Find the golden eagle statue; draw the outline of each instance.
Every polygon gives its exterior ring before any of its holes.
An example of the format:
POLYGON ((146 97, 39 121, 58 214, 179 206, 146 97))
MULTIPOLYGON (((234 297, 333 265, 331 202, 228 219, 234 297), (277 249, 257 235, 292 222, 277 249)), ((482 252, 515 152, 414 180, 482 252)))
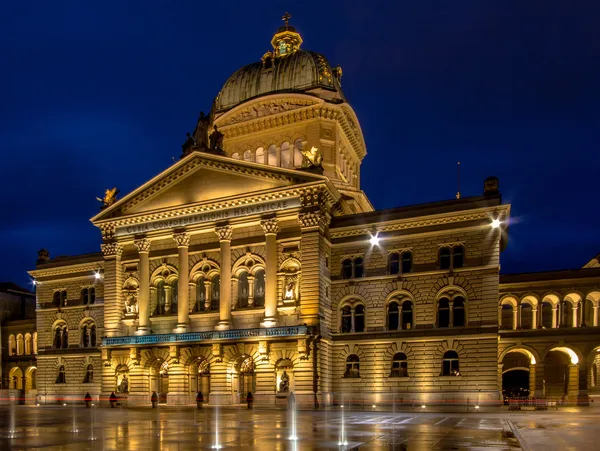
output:
POLYGON ((317 147, 313 146, 310 150, 301 150, 301 152, 304 157, 302 167, 306 168, 321 167, 322 165, 323 158, 322 154, 317 147))
POLYGON ((117 195, 118 195, 120 191, 115 187, 114 188, 105 190, 105 193, 103 198, 96 197, 96 198, 99 202, 103 202, 101 208, 106 208, 112 205, 116 202, 117 195))

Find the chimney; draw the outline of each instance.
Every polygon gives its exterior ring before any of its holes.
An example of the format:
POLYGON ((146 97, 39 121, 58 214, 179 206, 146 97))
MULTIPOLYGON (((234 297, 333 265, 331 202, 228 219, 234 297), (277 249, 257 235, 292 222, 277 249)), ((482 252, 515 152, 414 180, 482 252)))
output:
POLYGON ((498 178, 494 176, 490 176, 485 179, 484 184, 484 196, 495 196, 500 195, 499 186, 499 180, 498 178))
POLYGON ((50 258, 50 255, 48 250, 44 249, 40 249, 38 252, 38 256, 36 264, 44 264, 48 262, 50 258))

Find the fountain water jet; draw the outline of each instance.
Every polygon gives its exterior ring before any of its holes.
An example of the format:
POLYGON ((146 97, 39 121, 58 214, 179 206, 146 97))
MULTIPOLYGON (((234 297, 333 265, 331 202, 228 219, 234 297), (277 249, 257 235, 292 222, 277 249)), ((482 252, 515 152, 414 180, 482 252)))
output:
POLYGON ((73 403, 72 422, 72 428, 71 432, 73 433, 77 433, 79 432, 77 428, 76 421, 76 405, 77 404, 73 403))
POLYGON ((10 400, 9 422, 9 431, 8 438, 13 439, 17 436, 15 416, 15 407, 14 400, 10 400))
POLYGON ((341 426, 339 439, 338 444, 338 446, 343 447, 341 446, 346 447, 348 444, 346 431, 345 424, 345 417, 343 400, 342 398, 342 403, 340 407, 341 409, 341 426))
POLYGON ((223 447, 220 442, 219 431, 219 410, 218 405, 215 409, 215 430, 214 443, 212 447, 212 449, 219 449, 223 448, 223 447))
POLYGON ((92 404, 92 408, 90 410, 91 421, 90 432, 90 436, 89 441, 93 441, 97 439, 95 435, 95 421, 96 413, 96 409, 92 404))
POLYGON ((297 431, 297 422, 296 418, 297 410, 295 395, 291 392, 288 398, 288 405, 289 415, 288 419, 290 426, 290 433, 289 440, 298 440, 297 431))

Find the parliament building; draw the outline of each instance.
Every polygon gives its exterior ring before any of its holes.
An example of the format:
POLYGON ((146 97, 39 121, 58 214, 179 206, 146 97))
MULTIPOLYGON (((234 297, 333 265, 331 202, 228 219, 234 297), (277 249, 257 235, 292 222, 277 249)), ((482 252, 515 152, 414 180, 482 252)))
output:
POLYGON ((595 397, 600 356, 600 265, 598 256, 578 270, 500 276, 501 253, 507 245, 510 205, 503 203, 497 177, 482 178, 481 195, 377 211, 361 188, 361 164, 367 153, 360 123, 342 90, 342 68, 331 66, 323 54, 302 49, 302 37, 286 19, 271 40, 272 49, 228 77, 207 115, 201 115, 177 162, 129 194, 117 199, 115 190, 108 190, 99 213, 91 219, 102 237, 101 253, 53 258, 43 249, 31 274, 36 283, 36 380, 26 395, 31 402, 51 403, 83 398, 85 393, 104 400, 113 392, 127 405, 149 405, 153 391, 168 406, 194 403, 199 390, 209 405, 240 404, 251 391, 257 405, 279 405, 292 391, 303 406, 325 406, 346 401, 382 405, 393 403, 501 405, 503 378, 526 371, 525 396, 586 405, 595 397))

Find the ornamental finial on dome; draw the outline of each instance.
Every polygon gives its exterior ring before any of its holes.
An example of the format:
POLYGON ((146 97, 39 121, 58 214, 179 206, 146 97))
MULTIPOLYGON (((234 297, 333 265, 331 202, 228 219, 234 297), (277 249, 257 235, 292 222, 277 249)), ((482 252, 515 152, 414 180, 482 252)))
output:
POLYGON ((299 33, 295 29, 294 27, 289 25, 289 20, 292 16, 287 12, 281 17, 285 24, 284 26, 280 27, 272 39, 271 43, 274 49, 275 57, 282 57, 287 56, 299 50, 303 41, 299 33))

